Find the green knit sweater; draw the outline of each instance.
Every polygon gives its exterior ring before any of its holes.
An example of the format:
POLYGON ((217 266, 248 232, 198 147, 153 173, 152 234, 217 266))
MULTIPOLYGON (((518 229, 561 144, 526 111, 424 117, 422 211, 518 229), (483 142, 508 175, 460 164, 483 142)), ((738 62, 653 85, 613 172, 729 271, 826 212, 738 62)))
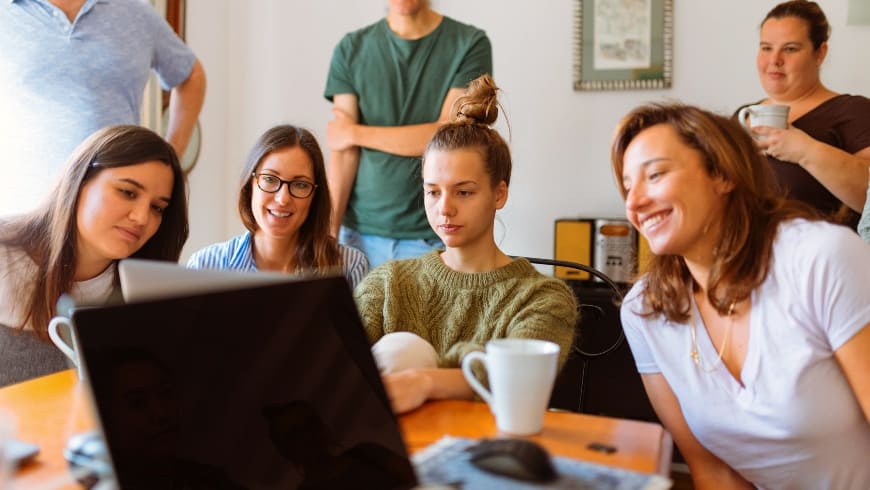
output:
POLYGON ((577 305, 572 291, 563 281, 541 275, 526 259, 516 259, 506 266, 485 273, 465 273, 452 270, 441 261, 440 252, 435 251, 416 259, 390 261, 372 271, 356 288, 355 296, 368 337, 372 343, 388 333, 403 331, 415 333, 432 344, 439 356, 439 367, 458 368, 464 355, 475 350, 483 350, 487 341, 497 338, 532 338, 552 341, 560 346, 559 368, 563 365, 571 349, 577 316, 577 305))

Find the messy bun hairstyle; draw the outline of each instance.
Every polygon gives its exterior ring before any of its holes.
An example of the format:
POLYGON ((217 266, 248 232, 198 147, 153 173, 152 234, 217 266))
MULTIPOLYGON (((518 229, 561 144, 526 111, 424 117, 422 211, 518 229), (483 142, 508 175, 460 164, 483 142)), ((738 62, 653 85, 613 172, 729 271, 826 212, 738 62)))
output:
POLYGON ((512 166, 509 147, 499 133, 491 127, 498 117, 498 106, 497 93, 499 89, 489 74, 484 74, 470 83, 465 95, 458 98, 453 105, 449 122, 438 129, 426 147, 423 154, 423 164, 425 165, 427 155, 432 151, 448 151, 462 149, 472 149, 480 153, 485 165, 485 171, 489 176, 493 188, 503 181, 509 186, 512 166))

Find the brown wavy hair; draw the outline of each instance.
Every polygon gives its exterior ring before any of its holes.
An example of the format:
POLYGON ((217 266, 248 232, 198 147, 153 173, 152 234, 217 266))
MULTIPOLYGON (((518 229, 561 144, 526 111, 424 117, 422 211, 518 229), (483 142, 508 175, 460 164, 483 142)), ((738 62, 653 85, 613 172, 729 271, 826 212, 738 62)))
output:
POLYGON ((164 139, 149 129, 133 125, 121 125, 103 128, 92 134, 75 149, 67 161, 59 182, 43 203, 31 213, 13 218, 3 223, 0 244, 23 250, 38 266, 33 290, 28 297, 20 297, 25 306, 23 323, 17 327, 23 330, 28 323, 40 338, 47 339, 47 325, 56 312, 56 304, 61 294, 71 291, 77 258, 77 236, 76 217, 80 192, 84 185, 105 169, 135 165, 149 161, 161 161, 172 169, 173 185, 169 204, 163 213, 160 226, 153 236, 130 257, 177 262, 189 233, 186 182, 175 151, 164 139))
POLYGON ((332 208, 322 152, 316 138, 309 130, 290 125, 279 125, 269 129, 260 136, 250 151, 240 177, 238 204, 239 215, 246 229, 253 233, 259 229, 254 217, 251 204, 253 188, 256 184, 252 175, 263 159, 274 151, 297 147, 302 148, 313 164, 314 182, 317 186, 311 196, 312 200, 308 215, 299 230, 298 246, 295 252, 295 262, 298 270, 324 275, 342 263, 337 241, 329 234, 329 225, 332 208))
POLYGON ((454 102, 448 123, 439 127, 425 148, 423 155, 423 165, 430 151, 446 151, 460 149, 474 149, 480 153, 485 165, 485 171, 489 175, 493 189, 502 181, 509 186, 512 168, 510 149, 505 141, 497 131, 491 127, 498 117, 499 107, 497 96, 499 89, 489 74, 484 74, 471 82, 466 93, 454 102))
MULTIPOLYGON (((618 124, 611 148, 612 169, 622 196, 627 197, 622 180, 625 151, 635 137, 648 128, 661 124, 671 125, 683 143, 701 153, 708 175, 730 182, 734 187, 726 196, 725 212, 721 219, 721 235, 714 253, 714 260, 705 289, 710 303, 724 316, 732 303, 748 298, 752 291, 764 281, 770 266, 772 246, 780 222, 795 218, 819 219, 819 215, 804 204, 786 200, 778 193, 770 167, 746 130, 733 119, 680 103, 654 103, 635 108, 618 124)), ((643 293, 646 316, 662 313, 671 321, 684 322, 689 318, 691 300, 690 291, 698 289, 681 255, 662 255, 653 257, 649 265, 643 293)), ((686 188, 685 192, 700 191, 686 188)))

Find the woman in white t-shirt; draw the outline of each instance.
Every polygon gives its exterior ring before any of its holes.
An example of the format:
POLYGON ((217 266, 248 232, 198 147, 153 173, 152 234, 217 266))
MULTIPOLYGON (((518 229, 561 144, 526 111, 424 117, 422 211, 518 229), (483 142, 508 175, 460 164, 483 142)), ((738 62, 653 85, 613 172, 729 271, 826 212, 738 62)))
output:
POLYGON ((78 306, 106 303, 117 290, 114 267, 119 259, 130 257, 171 261, 177 261, 188 234, 185 180, 176 155, 171 146, 157 134, 140 126, 122 125, 102 129, 94 133, 74 150, 58 183, 44 203, 31 213, 0 222, 0 386, 65 368, 62 358, 48 339, 47 328, 49 321, 57 312, 58 298, 68 293, 78 306))
POLYGON ((654 104, 636 108, 619 124, 612 146, 612 166, 625 202, 627 217, 645 237, 655 255, 646 274, 633 287, 621 308, 623 325, 647 393, 661 421, 672 434, 689 466, 696 488, 811 488, 866 489, 870 483, 870 422, 870 287, 870 248, 850 229, 824 222, 802 204, 785 201, 778 194, 768 166, 750 135, 733 120, 681 104, 654 104))

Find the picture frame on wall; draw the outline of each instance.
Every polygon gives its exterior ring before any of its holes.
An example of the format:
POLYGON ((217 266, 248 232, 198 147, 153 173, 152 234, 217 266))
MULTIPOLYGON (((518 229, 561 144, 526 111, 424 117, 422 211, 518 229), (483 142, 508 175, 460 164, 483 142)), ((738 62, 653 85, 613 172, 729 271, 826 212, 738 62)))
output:
POLYGON ((673 70, 673 0, 575 0, 574 67, 574 91, 598 90, 666 89, 671 87, 673 70))

